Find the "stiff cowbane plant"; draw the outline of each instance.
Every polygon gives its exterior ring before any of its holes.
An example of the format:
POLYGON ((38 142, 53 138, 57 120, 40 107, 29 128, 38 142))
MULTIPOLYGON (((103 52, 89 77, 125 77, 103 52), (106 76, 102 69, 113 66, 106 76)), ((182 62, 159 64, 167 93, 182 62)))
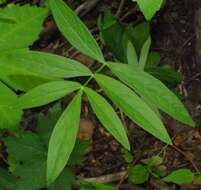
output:
MULTIPOLYGON (((100 94, 88 86, 94 79, 105 94, 117 108, 122 110, 131 120, 146 131, 167 144, 172 144, 171 140, 157 110, 161 110, 177 120, 185 124, 193 127, 195 125, 191 117, 186 109, 176 95, 172 92, 160 81, 144 71, 146 60, 146 56, 149 50, 150 44, 150 37, 143 47, 139 61, 135 58, 129 60, 129 64, 123 64, 115 62, 109 62, 105 59, 101 50, 97 43, 85 25, 63 0, 49 0, 48 4, 57 25, 61 32, 71 45, 84 54, 99 62, 99 68, 93 72, 88 68, 75 60, 47 53, 32 51, 27 48, 31 43, 33 39, 32 34, 36 27, 25 27, 27 21, 10 33, 0 30, 1 39, 0 48, 0 79, 4 82, 0 84, 0 90, 5 95, 0 94, 0 116, 4 121, 0 126, 6 129, 6 123, 9 119, 10 110, 14 112, 13 108, 17 109, 19 113, 15 124, 19 122, 21 111, 26 109, 39 107, 60 99, 65 96, 73 92, 75 95, 56 123, 50 139, 47 158, 47 183, 48 185, 55 181, 64 168, 68 161, 75 145, 80 119, 82 97, 86 95, 93 110, 97 117, 103 125, 125 149, 130 150, 128 138, 123 125, 112 105, 100 94), (68 80, 75 77, 89 77, 83 84, 68 80), (25 91, 26 93, 18 98, 7 86, 15 90, 25 91), (102 73, 103 69, 109 69, 111 73, 110 77, 102 73), (28 30, 31 34, 26 36, 22 34, 28 30), (13 32, 20 32, 14 36, 15 43, 13 43, 13 32), (12 101, 8 101, 7 96, 9 93, 12 101), (5 102, 1 101, 5 99, 5 102)), ((41 13, 37 12, 33 15, 29 16, 32 23, 37 25, 38 19, 34 19, 36 16, 44 19, 48 11, 41 8, 41 13)), ((4 23, 6 27, 13 28, 24 15, 13 16, 17 23, 4 23)), ((135 52, 131 49, 127 56, 135 56, 135 52)), ((5 15, 12 17, 7 11, 5 15)))

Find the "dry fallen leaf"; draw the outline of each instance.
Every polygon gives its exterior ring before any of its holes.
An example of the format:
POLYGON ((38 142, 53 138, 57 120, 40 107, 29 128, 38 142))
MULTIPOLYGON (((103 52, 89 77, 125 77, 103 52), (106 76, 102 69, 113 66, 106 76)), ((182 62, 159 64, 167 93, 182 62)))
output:
POLYGON ((88 140, 92 139, 94 129, 94 125, 93 125, 92 121, 91 121, 88 119, 82 118, 80 122, 80 126, 78 132, 78 139, 83 140, 88 140))

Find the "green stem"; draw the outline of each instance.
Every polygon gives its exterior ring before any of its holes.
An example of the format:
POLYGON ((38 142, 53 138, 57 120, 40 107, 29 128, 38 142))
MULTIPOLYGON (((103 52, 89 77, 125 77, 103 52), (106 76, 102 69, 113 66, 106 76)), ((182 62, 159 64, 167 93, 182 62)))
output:
POLYGON ((93 73, 83 85, 84 86, 88 85, 90 81, 94 78, 94 75, 102 71, 105 67, 106 65, 107 67, 107 63, 105 62, 93 73))

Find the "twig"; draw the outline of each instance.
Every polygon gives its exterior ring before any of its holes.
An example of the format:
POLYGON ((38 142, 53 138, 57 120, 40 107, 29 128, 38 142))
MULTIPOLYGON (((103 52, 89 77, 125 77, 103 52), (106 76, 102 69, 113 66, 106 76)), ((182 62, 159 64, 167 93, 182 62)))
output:
POLYGON ((100 0, 87 0, 89 1, 85 1, 84 3, 77 7, 75 11, 77 15, 83 16, 87 14, 89 12, 97 5, 100 0))
POLYGON ((117 11, 115 15, 117 17, 119 17, 120 16, 126 2, 126 0, 121 0, 117 11))
MULTIPOLYGON (((193 161, 194 160, 188 159, 186 160, 189 161, 197 173, 200 174, 200 171, 196 165, 193 161)), ((174 145, 172 145, 172 147, 186 158, 186 154, 180 149, 176 146, 174 145)))
MULTIPOLYGON (((84 178, 80 177, 80 178, 81 179, 76 182, 76 186, 79 186, 80 185, 80 181, 92 182, 93 183, 97 183, 106 184, 118 181, 122 179, 122 178, 126 176, 125 175, 127 176, 127 171, 123 171, 121 172, 110 174, 108 174, 103 176, 91 178, 84 178)), ((143 190, 145 189, 138 186, 130 184, 122 184, 118 187, 120 187, 120 189, 131 190, 143 190)))
POLYGON ((110 174, 108 174, 103 176, 91 178, 85 178, 82 180, 89 182, 101 183, 105 184, 118 181, 122 179, 127 173, 127 171, 123 171, 121 172, 110 174))

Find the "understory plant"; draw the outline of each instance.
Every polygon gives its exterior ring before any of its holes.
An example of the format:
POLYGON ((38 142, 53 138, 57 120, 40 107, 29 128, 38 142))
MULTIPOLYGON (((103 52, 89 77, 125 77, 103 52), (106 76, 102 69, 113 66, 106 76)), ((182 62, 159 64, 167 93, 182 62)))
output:
POLYGON ((139 59, 136 57, 136 53, 133 47, 128 41, 129 52, 128 53, 128 64, 123 64, 119 62, 112 62, 105 59, 101 50, 98 44, 85 25, 63 0, 49 0, 48 3, 49 8, 40 8, 28 6, 10 5, 0 10, 2 14, 10 22, 0 22, 0 119, 0 129, 16 129, 19 127, 23 110, 39 107, 61 99, 70 93, 74 95, 72 99, 59 118, 54 128, 49 141, 47 156, 46 179, 48 185, 52 184, 58 177, 68 162, 76 143, 76 139, 80 121, 82 97, 86 96, 96 116, 105 128, 125 149, 130 150, 130 144, 124 126, 117 113, 118 108, 129 118, 140 127, 149 133, 165 143, 171 145, 172 141, 161 119, 159 110, 179 121, 194 128, 195 125, 191 117, 179 98, 160 81, 145 71, 146 62, 150 47, 150 37, 146 40, 139 59), (99 67, 96 71, 92 71, 82 64, 77 61, 64 57, 48 53, 29 50, 28 46, 34 42, 41 31, 43 21, 48 14, 50 9, 58 28, 71 45, 84 54, 95 60, 99 67), (83 77, 84 83, 76 82, 70 78, 83 77), (98 91, 89 85, 94 81, 98 84, 98 91), (26 92, 19 96, 15 94, 18 91, 26 92), (104 74, 104 70, 109 70, 108 75, 104 74))

